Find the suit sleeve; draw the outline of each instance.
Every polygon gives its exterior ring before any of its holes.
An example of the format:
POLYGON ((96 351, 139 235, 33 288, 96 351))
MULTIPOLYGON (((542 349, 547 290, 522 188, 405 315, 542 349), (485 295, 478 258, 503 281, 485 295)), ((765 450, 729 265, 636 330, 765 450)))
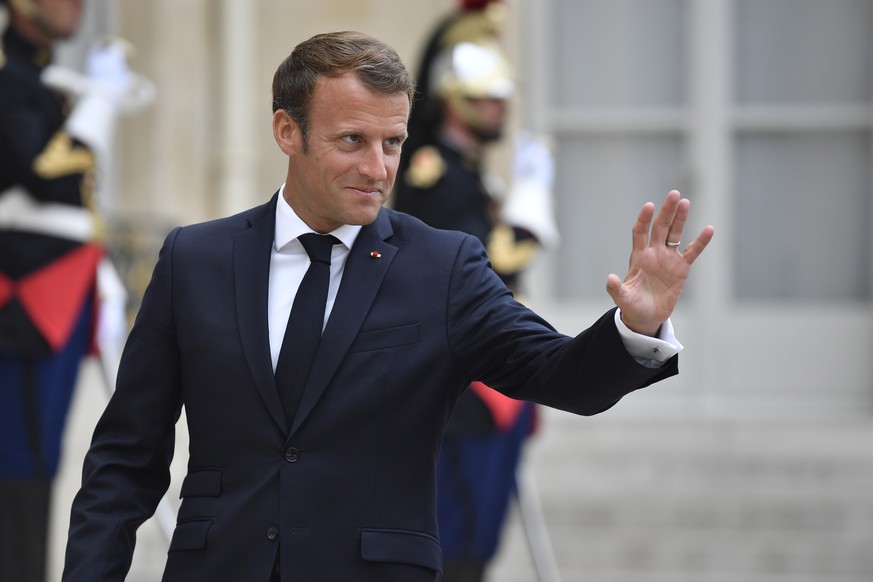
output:
POLYGON ((96 427, 84 464, 82 486, 73 503, 63 580, 67 582, 123 581, 130 567, 135 541, 135 530, 153 514, 170 481, 169 467, 174 451, 175 425, 181 410, 179 353, 175 335, 172 295, 173 248, 178 229, 168 235, 121 359, 116 390, 96 427))
POLYGON ((638 363, 626 350, 614 323, 614 310, 610 310, 590 327, 573 338, 559 333, 546 321, 514 300, 490 267, 481 243, 469 236, 462 245, 454 268, 450 291, 448 332, 456 362, 468 373, 471 380, 479 380, 511 397, 531 401, 577 414, 590 415, 607 410, 625 395, 677 373, 677 358, 673 357, 659 368, 649 368, 638 363))

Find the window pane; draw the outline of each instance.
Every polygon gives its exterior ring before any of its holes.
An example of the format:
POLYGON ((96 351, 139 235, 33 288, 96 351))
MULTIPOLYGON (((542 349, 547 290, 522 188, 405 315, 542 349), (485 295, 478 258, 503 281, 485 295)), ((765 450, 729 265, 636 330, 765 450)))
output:
POLYGON ((820 101, 855 102, 867 100, 871 94, 873 63, 871 59, 873 36, 873 2, 867 0, 738 0, 736 12, 737 39, 735 59, 738 101, 742 104, 806 103, 820 101))
POLYGON ((834 132, 811 135, 779 134, 739 137, 737 144, 735 186, 736 294, 739 299, 820 300, 867 300, 871 298, 871 241, 869 221, 871 215, 869 169, 871 161, 870 136, 865 132, 841 133, 834 132))
POLYGON ((686 0, 574 0, 554 2, 550 53, 557 59, 551 68, 555 86, 551 92, 555 105, 560 107, 591 106, 669 105, 676 106, 684 102, 685 88, 686 0))
MULTIPOLYGON (((560 266, 556 274, 557 295, 561 298, 583 298, 610 301, 605 291, 606 277, 612 272, 624 277, 631 247, 631 229, 642 205, 648 201, 659 203, 670 189, 679 187, 684 174, 682 166, 684 160, 683 141, 677 136, 651 137, 567 138, 560 141, 557 148, 557 171, 555 191, 562 242, 558 252, 560 266)), ((689 225, 687 231, 699 231, 699 227, 689 225)))

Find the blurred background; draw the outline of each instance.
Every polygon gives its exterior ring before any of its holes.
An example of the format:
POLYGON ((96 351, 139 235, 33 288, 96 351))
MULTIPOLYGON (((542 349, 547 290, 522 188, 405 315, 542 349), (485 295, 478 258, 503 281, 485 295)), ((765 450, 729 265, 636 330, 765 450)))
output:
MULTIPOLYGON (((873 580, 873 208, 873 0, 507 0, 509 25, 502 36, 520 82, 513 112, 514 124, 552 135, 556 160, 555 207, 563 242, 527 273, 528 302, 562 331, 577 333, 612 305, 603 287, 609 272, 623 274, 630 248, 630 228, 640 206, 676 187, 693 201, 688 241, 706 224, 716 225, 716 237, 697 266, 673 322, 684 350, 680 376, 629 397, 604 415, 582 419, 546 410, 540 431, 525 452, 525 485, 537 500, 557 580, 603 582, 857 582, 873 580)), ((237 212, 268 199, 285 178, 285 160, 271 137, 270 83, 275 68, 297 43, 320 31, 358 29, 389 42, 414 72, 425 37, 456 4, 455 0, 321 0, 315 3, 272 0, 88 0, 84 27, 60 55, 69 66, 78 66, 88 40, 106 34, 123 36, 137 48, 131 67, 154 81, 158 96, 152 108, 121 121, 107 207, 114 254, 132 290, 131 313, 152 269, 161 240, 171 227, 237 212)), ((59 579, 69 509, 90 435, 109 394, 94 363, 82 375, 67 429, 62 469, 55 496, 50 579, 59 579)), ((538 527, 514 509, 491 581, 537 581, 527 534, 538 527)), ((142 527, 130 581, 158 580, 168 544, 157 518, 142 527)), ((187 446, 181 429, 175 468, 183 475, 187 446)))

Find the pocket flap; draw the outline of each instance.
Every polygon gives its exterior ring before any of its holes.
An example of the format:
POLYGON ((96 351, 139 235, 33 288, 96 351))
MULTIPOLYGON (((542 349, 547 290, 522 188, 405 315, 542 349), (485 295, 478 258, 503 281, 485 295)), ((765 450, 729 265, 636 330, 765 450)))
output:
POLYGON ((361 548, 362 558, 369 561, 405 563, 428 568, 442 573, 442 552, 438 541, 432 536, 422 533, 404 530, 362 529, 361 548))
POLYGON ((415 343, 419 341, 419 323, 405 325, 389 328, 365 331, 359 333, 350 347, 349 352, 358 352, 398 347, 415 343))
POLYGON ((181 523, 176 526, 172 538, 168 552, 201 549, 206 546, 207 535, 212 522, 209 520, 200 520, 181 523))

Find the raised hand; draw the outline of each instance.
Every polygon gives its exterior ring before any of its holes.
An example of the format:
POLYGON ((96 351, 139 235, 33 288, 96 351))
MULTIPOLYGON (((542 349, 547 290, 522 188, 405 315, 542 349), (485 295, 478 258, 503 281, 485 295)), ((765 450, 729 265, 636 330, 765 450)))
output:
POLYGON ((622 320, 632 331, 650 336, 657 335, 659 328, 671 315, 684 288, 691 266, 713 237, 714 231, 712 226, 705 227, 696 238, 682 250, 680 246, 683 230, 689 213, 690 201, 682 198, 678 191, 674 190, 668 193, 663 205, 655 217, 655 205, 650 202, 643 205, 633 229, 633 243, 628 272, 623 280, 613 273, 608 276, 606 288, 616 305, 620 308, 622 320))

